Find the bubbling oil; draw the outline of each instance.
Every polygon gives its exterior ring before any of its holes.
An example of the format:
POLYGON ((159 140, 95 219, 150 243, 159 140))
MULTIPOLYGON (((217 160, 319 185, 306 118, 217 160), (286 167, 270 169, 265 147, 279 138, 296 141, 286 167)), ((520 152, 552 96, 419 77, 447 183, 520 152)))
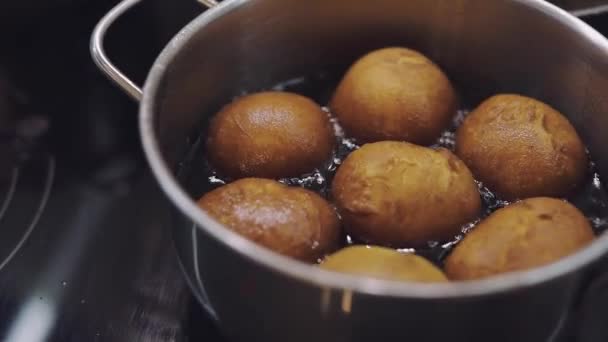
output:
MULTIPOLYGON (((337 170, 349 154, 361 147, 355 140, 348 137, 328 107, 322 107, 329 117, 334 129, 336 140, 336 146, 330 158, 316 169, 299 177, 285 178, 278 180, 283 184, 302 187, 318 193, 331 201, 331 184, 337 170)), ((596 234, 604 232, 608 227, 608 197, 594 162, 590 161, 584 185, 573 195, 566 199, 585 214, 596 234)), ((198 198, 207 192, 232 181, 218 173, 205 159, 204 140, 206 128, 195 137, 193 146, 181 168, 180 174, 185 176, 186 185, 193 197, 198 198)), ((478 188, 482 202, 482 213, 479 218, 462 226, 459 234, 449 241, 429 241, 425 247, 397 249, 402 252, 415 253, 442 267, 444 259, 457 244, 483 219, 495 211, 509 204, 509 202, 502 200, 482 183, 477 181, 478 188)), ((291 79, 274 86, 269 90, 287 91, 309 97, 323 106, 327 104, 339 80, 338 76, 323 72, 310 76, 291 79)), ((454 151, 456 131, 470 111, 466 105, 456 113, 449 128, 442 133, 435 143, 428 147, 435 148, 441 147, 454 151)), ((344 234, 343 245, 363 244, 354 237, 344 234)))

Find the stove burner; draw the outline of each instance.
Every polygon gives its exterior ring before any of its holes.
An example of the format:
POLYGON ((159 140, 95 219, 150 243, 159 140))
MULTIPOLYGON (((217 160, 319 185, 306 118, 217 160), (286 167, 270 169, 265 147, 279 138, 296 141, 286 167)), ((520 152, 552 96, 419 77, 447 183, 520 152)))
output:
POLYGON ((0 207, 0 271, 4 268, 18 252, 35 228, 47 204, 55 178, 55 160, 51 155, 38 158, 34 158, 12 168, 7 176, 0 179, 0 187, 3 191, 3 197, 0 207))

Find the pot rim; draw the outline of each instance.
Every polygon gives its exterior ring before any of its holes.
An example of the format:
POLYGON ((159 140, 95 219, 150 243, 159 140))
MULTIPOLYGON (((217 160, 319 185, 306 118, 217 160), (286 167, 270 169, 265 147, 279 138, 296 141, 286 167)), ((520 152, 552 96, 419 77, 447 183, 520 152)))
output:
MULTIPOLYGON (((183 214, 190 218, 202 233, 207 234, 218 241, 233 252, 269 270, 325 290, 334 289, 357 292, 372 295, 411 298, 437 299, 484 296, 534 286, 568 274, 586 266, 603 256, 608 249, 608 234, 601 235, 589 246, 554 263, 529 270, 507 273, 480 280, 431 284, 413 283, 376 279, 333 272, 300 262, 267 249, 226 228, 199 208, 196 203, 182 188, 162 156, 154 127, 156 97, 168 66, 172 63, 184 45, 200 30, 210 23, 237 8, 253 0, 225 0, 217 6, 201 14, 181 30, 164 49, 155 62, 146 80, 140 110, 140 132, 145 154, 155 176, 164 192, 183 214)), ((568 28, 608 55, 608 40, 581 20, 571 15, 563 9, 542 0, 510 0, 544 13, 568 28)))

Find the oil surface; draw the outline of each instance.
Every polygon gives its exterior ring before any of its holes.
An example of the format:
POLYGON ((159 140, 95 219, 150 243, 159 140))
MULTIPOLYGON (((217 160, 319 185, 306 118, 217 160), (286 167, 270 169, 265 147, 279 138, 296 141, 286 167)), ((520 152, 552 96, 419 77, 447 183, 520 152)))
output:
MULTIPOLYGON (((360 147, 355 140, 348 138, 336 119, 327 107, 323 107, 333 124, 337 141, 336 148, 329 160, 311 173, 295 178, 280 179, 279 181, 290 186, 300 186, 316 192, 329 199, 332 180, 338 168, 346 157, 360 147)), ((603 184, 596 170, 595 164, 591 161, 588 166, 588 170, 585 182, 575 194, 567 199, 584 213, 589 220, 597 235, 608 228, 608 197, 603 184)), ((232 181, 216 172, 208 163, 205 157, 204 135, 206 137, 206 128, 202 128, 203 135, 196 137, 191 151, 183 164, 182 174, 184 174, 187 188, 194 198, 198 198, 205 193, 232 181)), ((482 201, 483 209, 481 217, 477 220, 464 225, 459 235, 447 242, 429 241, 426 247, 414 249, 401 249, 405 252, 414 252, 439 265, 459 241, 461 241, 467 232, 473 229, 479 221, 496 210, 510 204, 500 199, 480 182, 477 183, 482 201)), ((286 81, 275 86, 273 90, 289 91, 309 97, 313 99, 322 106, 328 104, 333 90, 339 81, 338 75, 331 75, 327 73, 320 73, 307 77, 303 77, 286 81)), ((455 116, 450 127, 445 131, 431 147, 443 147, 453 151, 455 147, 455 132, 469 112, 466 105, 455 116)), ((352 237, 345 234, 344 239, 344 245, 360 243, 352 237)))

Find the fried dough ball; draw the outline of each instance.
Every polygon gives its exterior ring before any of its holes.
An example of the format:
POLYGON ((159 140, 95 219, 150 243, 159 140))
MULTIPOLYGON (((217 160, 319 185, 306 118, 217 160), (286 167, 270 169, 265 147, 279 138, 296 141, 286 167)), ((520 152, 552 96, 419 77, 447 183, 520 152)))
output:
POLYGON ((320 267, 328 270, 357 275, 368 276, 374 278, 389 280, 423 282, 446 282, 447 279, 443 272, 430 262, 423 258, 414 254, 401 253, 391 249, 380 247, 352 246, 341 250, 327 257, 320 267))
POLYGON ((328 115, 312 100, 296 94, 285 92, 264 92, 240 97, 222 109, 212 120, 208 135, 207 148, 209 160, 222 174, 235 178, 253 177, 276 178, 297 176, 312 171, 329 159, 336 140, 328 115))
POLYGON ((524 270, 552 263, 581 249, 594 239, 594 233, 587 219, 577 208, 562 200, 541 197, 520 201, 498 210, 483 221, 472 231, 463 240, 447 258, 444 270, 451 280, 470 280, 483 278, 507 272, 524 270))
POLYGON ((480 195, 476 184, 466 165, 450 152, 442 148, 436 150, 403 142, 392 142, 388 141, 364 145, 358 150, 350 154, 338 170, 333 182, 332 191, 335 202, 342 216, 345 228, 354 236, 368 243, 399 247, 403 246, 422 245, 431 240, 448 240, 460 233, 462 225, 477 218, 481 205, 480 195))
POLYGON ((494 96, 485 101, 467 117, 457 132, 456 153, 467 165, 478 179, 504 199, 513 200, 539 196, 560 197, 568 195, 584 178, 587 165, 587 157, 585 148, 575 129, 564 116, 550 106, 534 99, 518 95, 507 94, 494 96))
POLYGON ((317 194, 299 187, 289 187, 273 180, 252 178, 245 178, 221 187, 206 194, 199 200, 198 205, 211 216, 227 227, 253 241, 281 254, 306 262, 314 262, 331 252, 337 247, 340 237, 340 226, 337 214, 331 205, 317 194))
POLYGON ((363 143, 387 140, 402 140, 417 144, 426 145, 433 143, 448 126, 457 109, 457 96, 447 76, 429 59, 417 51, 399 47, 393 47, 374 51, 364 56, 351 66, 339 85, 331 101, 330 106, 348 135, 363 143))

